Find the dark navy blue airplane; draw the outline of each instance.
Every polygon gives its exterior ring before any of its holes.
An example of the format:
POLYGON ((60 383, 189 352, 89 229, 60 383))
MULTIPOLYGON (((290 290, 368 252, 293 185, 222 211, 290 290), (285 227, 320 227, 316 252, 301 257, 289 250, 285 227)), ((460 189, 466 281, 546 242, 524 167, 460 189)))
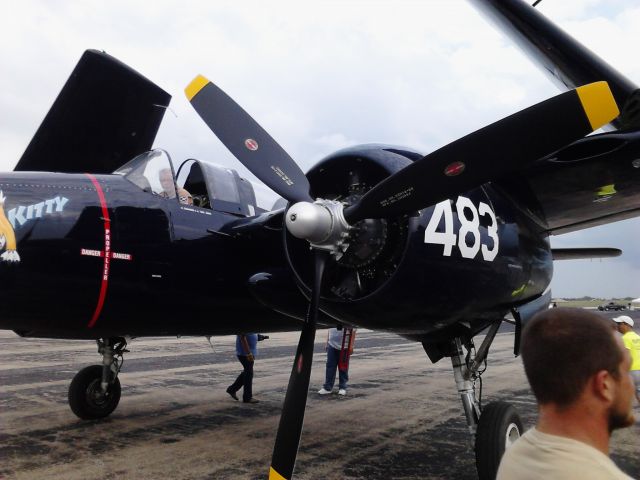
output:
POLYGON ((503 450, 522 432, 522 424, 512 406, 502 401, 481 406, 475 388, 497 330, 508 315, 516 327, 514 350, 517 355, 520 330, 532 315, 549 306, 553 260, 618 255, 615 249, 551 249, 547 237, 640 215, 640 94, 636 86, 521 0, 471 0, 487 12, 568 91, 519 112, 425 155, 409 149, 376 144, 349 148, 326 157, 305 174, 288 155, 244 110, 212 83, 199 75, 185 90, 195 110, 237 159, 286 201, 271 211, 258 209, 252 185, 233 171, 189 158, 176 169, 167 151, 150 149, 171 96, 105 52, 86 51, 14 170, 0 177, 0 327, 24 336, 96 340, 103 364, 86 367, 74 377, 68 393, 72 411, 82 419, 106 418, 117 406, 122 392, 118 378, 128 339, 141 336, 222 335, 244 332, 301 330, 273 455, 270 478, 291 479, 302 429, 316 326, 346 325, 390 331, 421 343, 432 363, 449 356, 470 430, 475 439, 479 478, 493 478, 503 450), (472 339, 482 331, 486 335, 477 350, 472 339), (606 125, 607 133, 586 135, 606 125))

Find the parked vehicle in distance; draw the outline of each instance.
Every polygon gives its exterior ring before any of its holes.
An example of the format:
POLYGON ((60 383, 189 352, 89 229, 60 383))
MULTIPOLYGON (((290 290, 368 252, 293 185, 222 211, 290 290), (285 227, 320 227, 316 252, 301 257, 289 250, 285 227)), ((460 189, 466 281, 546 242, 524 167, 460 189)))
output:
POLYGON ((609 302, 609 303, 603 305, 599 305, 597 308, 601 311, 608 311, 612 310, 617 311, 624 310, 628 309, 626 305, 613 302, 609 302))

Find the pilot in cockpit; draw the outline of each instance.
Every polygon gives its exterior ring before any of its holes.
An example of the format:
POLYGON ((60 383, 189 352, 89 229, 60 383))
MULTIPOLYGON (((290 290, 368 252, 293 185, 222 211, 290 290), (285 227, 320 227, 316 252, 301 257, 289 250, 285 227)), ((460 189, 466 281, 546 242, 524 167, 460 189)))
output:
MULTIPOLYGON (((176 198, 176 188, 174 182, 172 173, 170 168, 164 168, 159 171, 159 179, 163 190, 158 194, 165 198, 176 198)), ((185 189, 181 187, 177 187, 177 194, 180 204, 193 205, 193 199, 191 194, 185 189)))

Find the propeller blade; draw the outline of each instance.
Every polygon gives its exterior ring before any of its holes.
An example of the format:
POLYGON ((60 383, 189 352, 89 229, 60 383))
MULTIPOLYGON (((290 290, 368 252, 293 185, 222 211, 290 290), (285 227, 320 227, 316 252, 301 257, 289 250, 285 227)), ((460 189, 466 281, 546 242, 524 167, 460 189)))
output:
POLYGON ((236 158, 257 177, 278 194, 293 203, 301 201, 314 201, 309 193, 310 186, 304 173, 280 145, 240 106, 218 87, 199 74, 185 89, 186 95, 191 104, 207 125, 236 158))
POLYGON ((400 215, 414 211, 436 203, 520 169, 584 136, 618 117, 619 111, 607 82, 596 82, 561 94, 514 114, 455 141, 411 164, 375 186, 356 203, 344 210, 345 219, 351 224, 366 218, 380 218, 400 215))
POLYGON ((303 426, 312 362, 317 318, 322 280, 325 265, 329 255, 326 251, 316 250, 314 283, 307 315, 307 320, 302 330, 283 406, 274 448, 269 476, 269 480, 287 480, 291 479, 295 463, 303 426))

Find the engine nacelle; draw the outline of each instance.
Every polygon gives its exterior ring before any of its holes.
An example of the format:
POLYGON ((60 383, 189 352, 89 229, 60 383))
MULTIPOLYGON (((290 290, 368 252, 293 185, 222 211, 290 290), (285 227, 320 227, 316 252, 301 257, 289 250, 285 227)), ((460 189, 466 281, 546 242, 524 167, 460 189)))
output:
MULTIPOLYGON (((341 322, 376 329, 384 329, 421 339, 439 332, 446 337, 450 328, 468 328, 470 332, 478 332, 492 321, 501 318, 513 307, 525 304, 539 297, 549 284, 553 267, 548 243, 542 227, 511 199, 489 183, 459 194, 459 196, 399 217, 361 220, 348 228, 343 251, 334 254, 325 266, 320 307, 323 312, 341 322)), ((307 174, 314 197, 352 205, 374 186, 421 156, 416 152, 380 145, 368 145, 340 151, 324 159, 307 174)), ((308 241, 296 238, 284 229, 286 256, 298 285, 308 298, 313 274, 313 255, 308 241)), ((424 179, 424 188, 429 188, 429 179, 424 179)))

